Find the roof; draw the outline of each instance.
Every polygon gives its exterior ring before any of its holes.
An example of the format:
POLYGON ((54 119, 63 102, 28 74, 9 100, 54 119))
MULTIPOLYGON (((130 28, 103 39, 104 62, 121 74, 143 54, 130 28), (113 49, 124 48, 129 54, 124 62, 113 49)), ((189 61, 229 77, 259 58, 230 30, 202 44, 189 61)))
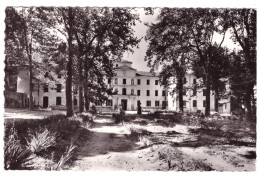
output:
POLYGON ((133 63, 130 61, 126 61, 128 60, 120 59, 122 60, 118 62, 125 63, 133 63))
POLYGON ((123 65, 115 68, 117 71, 117 69, 126 70, 137 70, 131 67, 126 65, 123 65))
POLYGON ((136 74, 136 76, 147 76, 154 77, 159 75, 156 73, 153 74, 149 72, 141 71, 137 71, 136 74))

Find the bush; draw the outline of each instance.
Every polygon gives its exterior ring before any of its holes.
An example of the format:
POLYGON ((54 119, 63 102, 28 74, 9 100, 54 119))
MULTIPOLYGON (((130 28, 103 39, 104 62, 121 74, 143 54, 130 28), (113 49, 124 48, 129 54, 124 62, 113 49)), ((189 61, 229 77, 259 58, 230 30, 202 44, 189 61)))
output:
POLYGON ((83 122, 89 122, 89 121, 93 122, 93 121, 96 117, 97 116, 93 113, 89 112, 85 112, 78 115, 82 118, 83 122))
POLYGON ((115 123, 118 124, 123 122, 124 120, 125 115, 121 114, 113 114, 112 117, 113 118, 115 123))
POLYGON ((34 133, 29 130, 28 135, 27 139, 26 137, 27 148, 32 152, 36 154, 42 151, 42 150, 46 150, 48 147, 53 146, 56 144, 56 140, 57 136, 58 136, 56 132, 51 132, 47 129, 45 127, 45 130, 41 129, 35 132, 34 133))
POLYGON ((53 165, 52 163, 52 165, 48 165, 46 166, 46 170, 62 170, 67 162, 73 157, 73 153, 76 147, 76 146, 72 144, 68 147, 67 148, 67 149, 65 153, 61 157, 57 163, 53 165))
POLYGON ((76 132, 80 127, 80 122, 76 120, 63 119, 56 122, 51 123, 47 125, 46 126, 47 129, 52 132, 58 132, 61 139, 66 139, 68 138, 76 132))
POLYGON ((23 148, 19 140, 18 139, 16 130, 13 128, 11 128, 8 138, 5 138, 4 153, 4 169, 7 170, 16 170, 26 168, 28 165, 28 160, 29 162, 32 158, 31 155, 31 151, 25 148, 23 148))

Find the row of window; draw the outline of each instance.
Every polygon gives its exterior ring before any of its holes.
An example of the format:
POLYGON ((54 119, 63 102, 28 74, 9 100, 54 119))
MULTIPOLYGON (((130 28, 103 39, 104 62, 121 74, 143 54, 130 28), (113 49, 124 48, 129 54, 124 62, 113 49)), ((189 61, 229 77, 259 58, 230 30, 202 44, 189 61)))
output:
MULTIPOLYGON (((146 106, 149 106, 147 107, 152 106, 152 101, 148 100, 146 102, 146 106)), ((163 107, 168 106, 168 101, 162 101, 162 105, 163 107)), ((154 106, 160 106, 160 101, 155 101, 154 104, 154 106)), ((137 103, 137 105, 140 104, 140 100, 138 100, 137 103)))
MULTIPOLYGON (((197 89, 195 87, 192 92, 193 92, 192 95, 195 96, 197 95, 197 89)), ((206 89, 203 89, 203 96, 206 96, 206 89)), ((186 91, 187 90, 183 89, 183 95, 186 95, 186 91)))
MULTIPOLYGON (((126 88, 122 88, 122 95, 127 95, 127 89, 126 88)), ((141 96, 141 90, 137 90, 137 96, 141 96)), ((150 90, 146 90, 146 96, 150 96, 150 90)), ((131 95, 134 95, 134 89, 131 89, 131 95)), ((158 96, 158 90, 155 90, 155 96, 158 96)), ((162 96, 165 96, 165 90, 162 90, 162 96)), ((118 89, 114 90, 117 91, 117 90, 118 89)))
MULTIPOLYGON (((187 80, 185 76, 183 79, 183 84, 186 84, 187 82, 187 80)), ((193 84, 196 84, 196 78, 193 79, 193 84)))
MULTIPOLYGON (((192 107, 197 107, 197 100, 193 100, 192 103, 192 107)), ((206 107, 206 100, 203 100, 203 107, 206 107)), ((188 101, 184 101, 183 104, 184 102, 183 106, 186 107, 186 103, 188 103, 188 101)))
MULTIPOLYGON (((140 85, 141 85, 141 79, 137 79, 137 84, 140 85)), ((155 85, 159 85, 159 80, 155 80, 155 85)), ((146 82, 147 85, 150 85, 150 81, 149 78, 146 82)), ((118 78, 115 78, 115 84, 118 84, 118 78)), ((134 79, 131 79, 131 85, 134 85, 134 79)), ((126 78, 125 80, 124 78, 122 84, 126 84, 127 80, 126 82, 126 78)), ((110 78, 109 80, 108 78, 108 84, 112 83, 111 82, 110 78)))
MULTIPOLYGON (((49 92, 49 89, 48 84, 44 84, 43 86, 44 92, 49 92)), ((57 92, 61 92, 61 89, 62 85, 60 84, 56 84, 56 90, 57 92)))

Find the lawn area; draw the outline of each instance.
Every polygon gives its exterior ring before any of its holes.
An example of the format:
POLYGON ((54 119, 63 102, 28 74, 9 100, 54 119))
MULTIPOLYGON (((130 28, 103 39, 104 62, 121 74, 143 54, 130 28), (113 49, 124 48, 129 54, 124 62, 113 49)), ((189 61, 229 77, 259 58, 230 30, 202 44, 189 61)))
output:
MULTIPOLYGON (((74 170, 116 170, 139 171, 157 170, 166 171, 210 171, 214 170, 221 171, 254 171, 256 159, 256 128, 255 124, 249 124, 244 121, 227 119, 225 120, 192 118, 177 114, 166 115, 150 114, 138 116, 132 115, 97 116, 92 123, 89 116, 85 115, 78 115, 72 118, 57 117, 53 116, 41 121, 41 126, 50 131, 59 134, 54 145, 44 148, 39 152, 32 152, 32 159, 25 164, 30 165, 30 169, 38 169, 55 170, 51 165, 58 166, 62 157, 67 159, 59 169, 74 170), (71 153, 67 152, 70 146, 75 146, 71 153), (70 157, 64 157, 69 153, 70 157)), ((28 135, 25 129, 30 128, 36 130, 35 123, 39 124, 39 120, 33 120, 32 124, 25 120, 20 122, 16 127, 21 146, 28 149, 31 149, 25 139, 28 135)), ((7 129, 6 134, 10 134, 7 129)))

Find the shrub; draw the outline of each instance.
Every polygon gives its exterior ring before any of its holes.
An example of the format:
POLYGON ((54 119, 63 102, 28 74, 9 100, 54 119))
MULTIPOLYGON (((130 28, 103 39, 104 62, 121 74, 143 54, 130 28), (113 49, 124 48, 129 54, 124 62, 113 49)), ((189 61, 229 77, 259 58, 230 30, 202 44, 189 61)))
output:
POLYGON ((143 148, 145 148, 151 146, 151 142, 150 141, 147 137, 139 135, 139 137, 138 138, 140 143, 143 148))
POLYGON ((32 152, 36 154, 42 151, 42 150, 46 150, 48 147, 53 146, 56 144, 56 140, 57 136, 58 136, 56 132, 51 132, 47 129, 45 127, 45 130, 41 129, 33 133, 29 130, 28 133, 28 137, 26 138, 27 148, 32 152))
POLYGON ((56 122, 51 123, 47 125, 46 124, 46 128, 50 131, 55 132, 59 132, 59 136, 61 139, 65 139, 69 138, 69 136, 73 135, 80 127, 80 122, 76 120, 63 119, 56 122))
POLYGON ((121 114, 113 114, 112 117, 113 118, 115 123, 118 124, 123 122, 124 120, 125 115, 121 114))
POLYGON ((95 119, 96 115, 94 113, 88 112, 84 112, 79 115, 82 119, 83 121, 84 122, 93 121, 95 119))
POLYGON ((129 126, 131 127, 128 127, 128 129, 130 133, 129 135, 130 139, 134 140, 138 140, 138 138, 140 142, 140 138, 141 140, 143 136, 147 136, 151 135, 151 132, 150 132, 146 130, 141 128, 137 128, 133 126, 129 126))
POLYGON ((16 170, 26 168, 28 165, 28 161, 32 159, 31 155, 31 151, 25 148, 23 148, 19 140, 18 139, 16 130, 12 127, 9 134, 8 138, 5 138, 4 153, 4 169, 7 170, 16 170))
POLYGON ((57 163, 53 165, 54 164, 50 165, 47 165, 46 168, 48 170, 62 170, 67 162, 73 157, 73 153, 75 149, 78 146, 76 146, 72 144, 68 147, 67 148, 67 149, 65 153, 61 157, 57 163))

